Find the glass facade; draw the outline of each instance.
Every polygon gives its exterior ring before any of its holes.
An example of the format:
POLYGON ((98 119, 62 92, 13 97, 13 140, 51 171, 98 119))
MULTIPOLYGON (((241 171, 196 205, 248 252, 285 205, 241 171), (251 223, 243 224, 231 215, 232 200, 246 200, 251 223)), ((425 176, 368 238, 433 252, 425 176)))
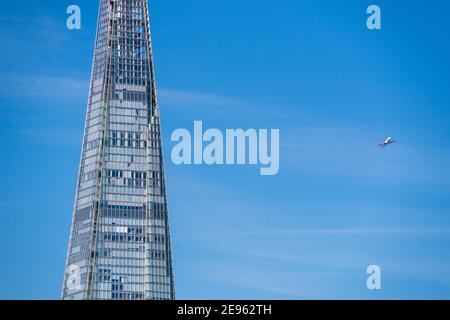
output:
POLYGON ((98 23, 82 151, 62 295, 62 299, 111 299, 126 300, 159 299, 174 299, 175 293, 164 170, 163 165, 160 123, 156 92, 152 54, 147 0, 100 0, 98 23))

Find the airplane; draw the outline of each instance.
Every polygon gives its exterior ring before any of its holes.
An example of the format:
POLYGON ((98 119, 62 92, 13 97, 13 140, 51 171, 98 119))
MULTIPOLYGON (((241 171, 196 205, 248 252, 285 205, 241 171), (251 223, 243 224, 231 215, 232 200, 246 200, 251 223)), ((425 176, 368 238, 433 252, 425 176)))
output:
POLYGON ((383 142, 378 144, 377 147, 383 148, 386 147, 391 144, 397 141, 394 140, 390 137, 389 137, 383 142))

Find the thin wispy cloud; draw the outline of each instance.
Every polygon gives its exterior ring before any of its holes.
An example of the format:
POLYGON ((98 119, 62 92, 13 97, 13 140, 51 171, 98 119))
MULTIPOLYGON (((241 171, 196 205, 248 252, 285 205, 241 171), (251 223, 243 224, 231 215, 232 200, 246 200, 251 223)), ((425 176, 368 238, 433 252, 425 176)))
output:
POLYGON ((161 100, 164 104, 173 106, 182 107, 187 106, 210 107, 237 107, 242 104, 240 101, 220 95, 212 93, 196 92, 190 91, 176 90, 163 88, 158 90, 158 95, 161 100))
POLYGON ((390 148, 384 149, 377 148, 376 144, 386 135, 380 129, 361 124, 333 124, 325 125, 318 121, 316 125, 305 125, 300 128, 289 128, 285 130, 281 143, 280 157, 282 162, 281 169, 298 174, 314 175, 317 177, 334 178, 338 177, 362 182, 362 179, 370 179, 372 184, 377 182, 386 186, 401 185, 407 183, 411 186, 423 184, 445 185, 450 177, 450 173, 448 169, 450 165, 450 149, 427 145, 425 142, 421 143, 417 136, 414 136, 414 132, 398 133, 400 141, 390 148))
POLYGON ((28 201, 14 202, 8 201, 4 201, 6 202, 0 202, 0 207, 7 207, 26 206, 36 206, 53 204, 57 204, 57 202, 43 201, 31 201, 33 202, 28 201))
POLYGON ((24 129, 18 130, 18 133, 22 135, 31 143, 37 145, 50 147, 55 148, 62 147, 77 148, 81 147, 82 132, 81 128, 71 127, 63 127, 61 126, 57 127, 54 126, 50 127, 38 127, 31 129, 24 129))
MULTIPOLYGON (((226 233, 214 233, 217 235, 242 236, 240 237, 251 236, 274 237, 284 236, 289 237, 293 236, 302 237, 354 237, 393 236, 450 236, 450 228, 440 227, 391 227, 369 228, 350 228, 309 229, 267 229, 263 230, 233 231, 226 233)), ((213 237, 213 234, 207 234, 213 237)))
POLYGON ((73 101, 74 100, 85 99, 87 102, 89 82, 85 79, 79 79, 67 77, 63 77, 39 75, 35 75, 31 74, 27 75, 11 75, 5 75, 0 82, 0 94, 6 96, 10 96, 26 98, 38 98, 42 100, 58 101, 65 100, 73 101))
MULTIPOLYGON (((197 179, 187 191, 184 186, 193 178, 177 176, 171 190, 176 203, 192 203, 188 211, 175 216, 175 253, 182 243, 189 243, 199 251, 199 255, 193 254, 188 272, 198 272, 196 279, 200 280, 195 293, 187 289, 184 294, 199 294, 211 283, 215 286, 230 288, 216 295, 221 298, 232 297, 235 289, 245 295, 245 291, 256 292, 263 297, 303 298, 358 297, 371 296, 365 285, 367 265, 379 264, 389 277, 399 277, 399 283, 417 281, 429 284, 441 279, 444 286, 450 275, 445 265, 422 247, 416 247, 415 243, 432 242, 444 243, 450 239, 450 227, 430 222, 427 226, 401 219, 403 215, 411 217, 425 214, 421 208, 409 208, 359 199, 357 203, 318 203, 311 205, 312 200, 297 198, 298 206, 284 207, 279 201, 275 207, 271 199, 260 199, 257 203, 241 194, 253 194, 234 190, 231 185, 220 184, 219 180, 205 181, 197 179), (340 215, 336 222, 326 218, 330 215, 340 215), (220 205, 226 199, 227 206, 220 205), (202 255, 210 258, 198 259, 202 255), (312 219, 321 223, 311 223, 312 219)), ((429 216, 438 215, 442 213, 426 211, 429 216)), ((175 208, 172 212, 177 213, 180 208, 175 208)), ((291 175, 291 179, 296 179, 297 175, 291 175)))
MULTIPOLYGON (((322 289, 325 293, 324 285, 329 281, 343 275, 342 273, 333 272, 315 271, 304 272, 300 271, 295 272, 283 270, 275 270, 262 266, 257 267, 246 265, 239 265, 235 263, 226 262, 221 264, 207 264, 207 268, 201 268, 202 275, 200 276, 214 282, 218 282, 228 286, 234 286, 242 290, 256 290, 258 294, 267 295, 267 297, 272 297, 279 294, 293 298, 306 298, 311 295, 312 287, 314 283, 314 291, 320 292, 322 289), (217 274, 222 275, 217 278, 217 274)), ((232 294, 234 293, 221 292, 223 295, 232 294)))
MULTIPOLYGON (((88 97, 89 82, 87 78, 83 79, 68 77, 62 77, 49 75, 21 74, 10 74, 4 76, 0 83, 0 93, 3 95, 12 95, 22 97, 48 99, 54 100, 67 99, 75 100, 84 99, 88 97)), ((158 96, 165 107, 181 107, 188 106, 211 107, 237 107, 243 103, 241 101, 213 93, 200 92, 181 90, 176 90, 165 88, 158 89, 158 96)))

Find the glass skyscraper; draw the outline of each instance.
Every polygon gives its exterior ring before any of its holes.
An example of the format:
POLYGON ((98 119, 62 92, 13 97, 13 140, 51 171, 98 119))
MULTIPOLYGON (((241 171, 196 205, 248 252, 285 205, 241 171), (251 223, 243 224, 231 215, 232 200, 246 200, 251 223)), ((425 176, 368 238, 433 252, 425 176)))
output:
POLYGON ((100 0, 97 31, 83 143, 62 294, 62 299, 116 299, 120 300, 175 299, 175 293, 163 158, 159 111, 156 92, 147 0, 100 0))

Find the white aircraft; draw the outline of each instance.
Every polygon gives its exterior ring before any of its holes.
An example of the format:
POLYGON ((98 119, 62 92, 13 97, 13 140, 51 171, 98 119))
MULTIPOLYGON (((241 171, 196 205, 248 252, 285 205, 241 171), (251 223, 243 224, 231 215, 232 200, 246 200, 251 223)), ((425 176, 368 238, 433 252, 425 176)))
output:
POLYGON ((391 138, 393 137, 388 137, 386 140, 378 144, 377 147, 379 147, 383 148, 395 142, 396 141, 391 138))

